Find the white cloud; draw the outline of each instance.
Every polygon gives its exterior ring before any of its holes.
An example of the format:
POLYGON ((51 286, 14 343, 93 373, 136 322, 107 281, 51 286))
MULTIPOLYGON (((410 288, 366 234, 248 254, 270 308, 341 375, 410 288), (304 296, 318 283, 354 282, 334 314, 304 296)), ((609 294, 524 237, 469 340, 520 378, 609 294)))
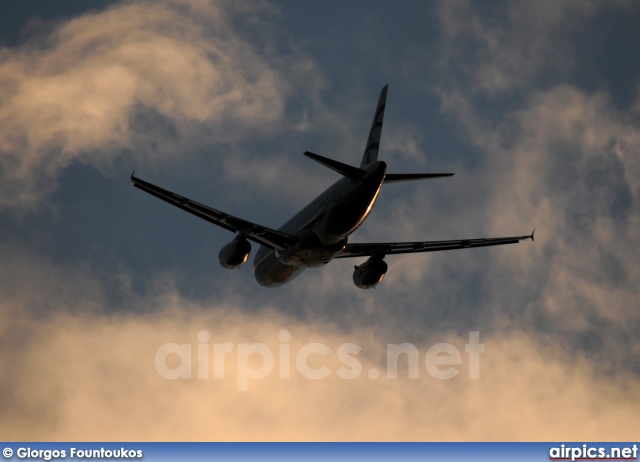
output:
POLYGON ((632 283, 640 274, 637 249, 631 243, 639 239, 640 210, 638 204, 640 166, 636 156, 640 143, 633 117, 616 109, 604 93, 588 94, 568 85, 563 85, 531 95, 523 108, 506 114, 496 130, 475 115, 479 111, 464 94, 446 95, 445 108, 455 115, 475 145, 488 156, 483 169, 498 186, 484 200, 487 210, 497 211, 486 216, 490 234, 497 235, 516 226, 525 231, 536 228, 536 241, 517 251, 495 252, 496 263, 488 266, 485 279, 488 293, 502 295, 490 298, 496 320, 505 317, 520 324, 528 321, 548 330, 566 335, 569 348, 584 349, 603 364, 618 368, 640 352, 634 333, 640 324, 640 317, 636 309, 639 289, 632 283))
MULTIPOLYGON (((3 375, 0 429, 10 439, 94 439, 417 440, 629 439, 638 424, 637 330, 640 318, 637 312, 638 230, 638 137, 633 115, 615 110, 604 93, 588 94, 565 84, 531 94, 520 107, 489 122, 474 99, 479 89, 490 93, 518 89, 547 64, 542 57, 549 49, 548 37, 528 45, 531 30, 556 34, 573 11, 590 12, 591 5, 580 2, 560 5, 515 3, 510 6, 511 23, 527 27, 505 30, 445 3, 442 14, 453 14, 445 29, 453 42, 467 25, 480 46, 480 71, 472 89, 442 90, 444 112, 455 117, 482 159, 474 175, 422 184, 392 207, 377 207, 362 232, 372 240, 471 237, 527 232, 536 226, 536 242, 496 248, 389 258, 390 272, 378 291, 357 291, 350 282, 353 261, 337 261, 269 294, 255 285, 248 293, 236 278, 213 297, 194 302, 178 292, 168 275, 144 298, 123 290, 130 304, 127 314, 112 312, 102 284, 85 268, 69 269, 20 249, 0 248, 0 308, 3 317, 0 365, 3 375), (462 349, 466 338, 459 330, 443 335, 445 328, 479 327, 485 347, 480 380, 436 381, 423 374, 421 380, 325 380, 314 382, 298 377, 285 382, 273 376, 250 384, 248 393, 237 392, 235 355, 229 358, 229 381, 166 381, 152 367, 156 349, 165 342, 195 343, 198 330, 209 330, 213 342, 264 342, 276 348, 278 332, 285 327, 293 334, 292 349, 315 340, 335 348, 346 341, 361 344, 364 369, 384 367, 383 346, 389 341, 414 341, 423 354, 431 344, 447 340, 462 349), (90 414, 99 417, 91 427, 81 423, 90 414)), ((206 130, 229 141, 247 132, 245 127, 277 127, 290 88, 280 69, 225 26, 224 15, 237 13, 205 3, 161 3, 149 20, 151 31, 113 28, 132 38, 121 40, 89 27, 111 17, 116 24, 123 11, 142 22, 136 4, 120 4, 113 9, 61 25, 48 48, 4 50, 12 58, 0 65, 24 66, 32 58, 39 75, 22 77, 51 84, 77 103, 66 105, 51 97, 63 110, 64 120, 37 129, 18 124, 23 138, 0 136, 2 146, 14 146, 24 157, 4 157, 5 174, 15 187, 7 204, 30 204, 47 192, 29 182, 51 177, 73 158, 96 165, 112 162, 117 148, 160 139, 162 145, 137 155, 168 156, 173 136, 151 131, 158 122, 183 137, 206 130), (163 67, 162 48, 146 47, 145 34, 186 60, 185 86, 152 74, 146 65, 175 77, 176 69, 163 67), (58 76, 71 77, 82 72, 83 89, 77 96, 58 76), (263 99, 251 100, 254 88, 271 85, 271 77, 281 84, 263 99), (203 74, 223 82, 221 87, 191 88, 203 74), (105 37, 117 60, 105 60, 98 37, 105 37), (212 48, 217 43, 240 54, 227 57, 212 48), (106 102, 96 98, 94 86, 114 96, 106 102), (89 114, 86 121, 72 110, 77 105, 89 114), (219 69, 210 53, 231 65, 219 69), (225 108, 222 115, 208 103, 215 100, 225 108), (221 29, 201 27, 200 17, 221 29)), ((247 181, 260 172, 260 188, 273 190, 283 172, 296 180, 275 187, 283 197, 312 180, 288 165, 263 159, 244 169, 248 157, 239 155, 224 161, 225 172, 237 181, 247 181)), ((389 138, 389 149, 419 155, 421 139, 410 129, 389 138)), ((19 92, 28 117, 47 116, 49 92, 32 100, 19 92)), ((324 115, 319 116, 323 125, 346 125, 324 115)), ((350 143, 345 128, 335 130, 350 143)), ((326 365, 338 366, 333 356, 326 365)))
POLYGON ((639 253, 633 245, 640 237, 639 181, 637 103, 626 112, 616 108, 605 91, 586 92, 564 82, 537 88, 535 76, 546 73, 561 75, 572 63, 572 50, 554 39, 571 30, 575 22, 597 11, 593 2, 510 2, 505 22, 467 2, 442 2, 440 12, 445 36, 441 42, 440 95, 443 113, 458 122, 462 139, 468 139, 476 165, 471 177, 463 170, 447 183, 456 187, 445 191, 452 214, 438 207, 441 193, 432 198, 422 187, 376 224, 377 231, 397 229, 399 234, 417 237, 415 229, 435 230, 447 236, 474 237, 525 234, 536 228, 536 241, 486 250, 408 257, 391 268, 387 280, 434 301, 427 307, 424 301, 418 309, 440 308, 451 316, 461 313, 460 324, 471 320, 507 331, 519 326, 543 342, 557 343, 577 356, 586 356, 599 373, 626 369, 637 375, 640 345, 635 334, 640 326, 638 299, 639 253), (500 96, 509 105, 487 105, 486 97, 500 96), (487 78, 489 70, 505 77, 498 80, 487 78))
POLYGON ((491 14, 480 14, 478 5, 466 0, 442 2, 439 15, 443 28, 441 65, 461 69, 472 82, 475 89, 492 94, 523 87, 542 70, 556 69, 562 71, 571 66, 568 44, 559 39, 565 29, 569 28, 576 19, 592 14, 599 4, 589 0, 575 0, 559 2, 551 0, 509 2, 505 12, 499 7, 491 14), (505 14, 506 25, 498 19, 500 14, 505 14), (465 53, 471 53, 471 60, 460 58, 465 53), (464 49, 471 43, 471 49, 464 49))
POLYGON ((71 161, 106 167, 127 148, 138 158, 159 159, 184 155, 193 147, 212 142, 225 143, 255 134, 271 132, 283 123, 284 106, 296 78, 304 77, 305 84, 312 88, 321 80, 306 57, 271 59, 268 42, 263 50, 236 30, 232 24, 240 19, 258 25, 257 17, 270 11, 266 4, 245 4, 241 7, 215 2, 166 0, 162 2, 123 2, 101 12, 87 14, 59 24, 49 35, 14 48, 1 49, 0 72, 0 123, 4 127, 0 136, 1 196, 0 207, 32 205, 54 188, 56 174, 71 161))
MULTIPOLYGON (((88 302, 104 305, 97 282, 86 272, 82 279, 95 289, 87 291, 62 268, 20 250, 4 270, 20 274, 24 283, 0 304, 6 329, 27 335, 3 335, 0 363, 4 378, 0 429, 8 440, 378 440, 445 440, 630 439, 638 423, 638 391, 635 378, 620 371, 606 377, 596 374, 589 362, 571 357, 555 344, 518 330, 500 334, 480 334, 486 349, 480 360, 480 379, 468 379, 469 357, 463 352, 468 335, 443 333, 421 339, 416 345, 420 353, 419 380, 409 380, 401 361, 398 380, 386 379, 386 339, 367 327, 341 328, 332 323, 300 321, 269 308, 216 302, 192 303, 169 287, 148 298, 133 300, 128 314, 106 315, 81 309, 88 302), (247 392, 238 391, 238 370, 245 370, 237 356, 237 344, 259 342, 268 345, 276 359, 273 371, 265 379, 249 381, 247 392), (192 379, 167 380, 160 375, 154 366, 156 351, 166 343, 192 344, 192 379), (441 381, 430 376, 423 363, 427 349, 440 341, 453 344, 463 355, 457 378, 441 381), (333 351, 325 357, 317 355, 310 358, 312 367, 327 367, 331 373, 327 379, 313 380, 302 377, 294 366, 295 356, 302 346, 314 342, 325 343, 333 351), (364 370, 356 380, 340 380, 335 373, 344 364, 334 353, 341 344, 353 342, 363 348, 357 357, 364 370), (291 333, 291 379, 279 379, 279 334, 284 328, 291 333), (225 379, 213 380, 213 343, 234 343, 234 348, 225 360, 225 379), (198 379, 197 334, 202 330, 208 331, 209 379, 198 379), (374 381, 366 375, 373 366, 384 374, 374 381), (62 289, 78 296, 65 301, 56 294, 62 289), (33 316, 39 302, 45 302, 48 312, 33 316), (52 283, 40 286, 45 277, 52 283)), ((397 341, 403 341, 402 332, 395 332, 397 341)), ((260 368, 260 359, 250 367, 260 368)))

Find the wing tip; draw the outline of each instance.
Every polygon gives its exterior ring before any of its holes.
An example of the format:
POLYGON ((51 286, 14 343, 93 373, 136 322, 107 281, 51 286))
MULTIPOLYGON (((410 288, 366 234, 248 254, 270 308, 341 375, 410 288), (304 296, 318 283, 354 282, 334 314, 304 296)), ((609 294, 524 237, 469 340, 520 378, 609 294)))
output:
POLYGON ((534 238, 535 228, 534 228, 530 236, 529 236, 532 241, 534 241, 534 238))
POLYGON ((133 170, 130 177, 130 181, 133 183, 134 183, 135 175, 134 177, 135 173, 135 169, 133 169, 133 170))

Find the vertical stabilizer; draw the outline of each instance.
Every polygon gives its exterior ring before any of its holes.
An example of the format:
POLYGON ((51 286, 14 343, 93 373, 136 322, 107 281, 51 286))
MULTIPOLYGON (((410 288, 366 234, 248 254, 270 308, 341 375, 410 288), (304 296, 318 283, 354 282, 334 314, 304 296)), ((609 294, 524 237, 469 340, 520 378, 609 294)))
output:
POLYGON ((360 166, 361 168, 373 162, 377 161, 380 140, 383 121, 385 108, 388 84, 382 88, 370 130, 362 161, 360 166))

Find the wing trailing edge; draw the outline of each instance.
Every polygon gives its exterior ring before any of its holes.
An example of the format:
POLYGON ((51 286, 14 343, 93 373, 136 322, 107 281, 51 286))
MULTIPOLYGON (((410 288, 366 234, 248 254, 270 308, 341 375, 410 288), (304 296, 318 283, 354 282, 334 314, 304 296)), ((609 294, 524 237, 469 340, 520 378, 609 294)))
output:
POLYGON ((342 253, 335 258, 362 257, 376 255, 388 255, 412 253, 418 253, 460 249, 512 244, 516 244, 523 240, 529 239, 533 240, 533 233, 529 235, 489 238, 436 241, 369 243, 348 243, 342 253))
POLYGON ((244 234, 246 238, 264 246, 274 249, 285 250, 298 241, 297 237, 284 232, 259 225, 212 208, 138 178, 135 175, 133 171, 130 178, 134 186, 172 205, 231 232, 244 234))

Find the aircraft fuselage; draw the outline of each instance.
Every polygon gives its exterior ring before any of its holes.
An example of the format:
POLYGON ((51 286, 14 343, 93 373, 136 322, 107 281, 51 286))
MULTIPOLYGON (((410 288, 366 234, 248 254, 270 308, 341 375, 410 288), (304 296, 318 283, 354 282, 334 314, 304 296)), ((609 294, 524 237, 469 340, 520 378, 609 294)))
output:
POLYGON ((281 285, 296 277, 309 267, 323 266, 342 252, 348 241, 348 236, 362 224, 373 208, 386 173, 386 164, 382 161, 377 161, 363 167, 364 174, 361 178, 353 179, 345 176, 335 183, 278 229, 300 238, 295 245, 283 251, 275 250, 261 245, 254 258, 254 275, 257 282, 264 287, 273 287, 281 285))

